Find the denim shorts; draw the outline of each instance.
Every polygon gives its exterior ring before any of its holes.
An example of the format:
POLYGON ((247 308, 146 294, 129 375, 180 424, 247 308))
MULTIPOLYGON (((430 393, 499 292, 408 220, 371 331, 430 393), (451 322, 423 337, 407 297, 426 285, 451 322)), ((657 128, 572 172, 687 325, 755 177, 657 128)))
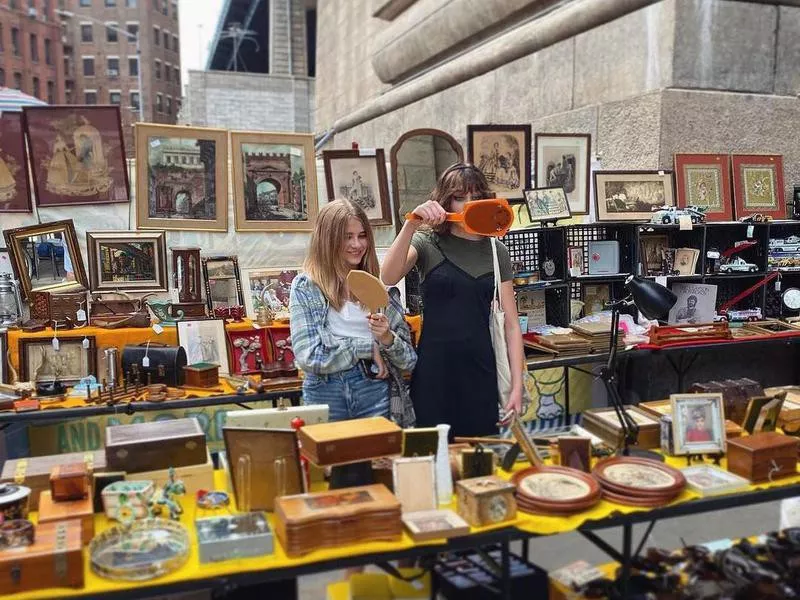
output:
POLYGON ((380 380, 367 378, 358 365, 348 370, 328 375, 318 375, 306 373, 303 382, 303 404, 327 404, 329 408, 329 421, 338 421, 377 416, 389 417, 389 379, 380 380))

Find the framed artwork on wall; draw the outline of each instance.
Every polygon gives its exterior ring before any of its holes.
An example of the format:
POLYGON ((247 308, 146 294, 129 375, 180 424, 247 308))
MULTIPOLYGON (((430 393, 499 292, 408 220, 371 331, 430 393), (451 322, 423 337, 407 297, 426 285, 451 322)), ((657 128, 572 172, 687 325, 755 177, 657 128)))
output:
POLYGON ((385 157, 383 149, 379 148, 373 151, 357 150, 339 150, 323 151, 323 157, 328 201, 338 199, 350 199, 364 209, 371 225, 392 225, 392 219, 390 209, 385 157))
POLYGON ((82 378, 92 375, 97 375, 96 362, 95 340, 94 336, 86 336, 90 346, 84 349, 83 342, 84 337, 66 338, 59 338, 58 352, 55 350, 51 338, 32 338, 19 340, 20 381, 50 382, 57 380, 67 385, 75 384, 82 378))
POLYGON ((232 131, 231 136, 233 171, 233 193, 235 208, 235 227, 237 231, 257 230, 262 231, 312 231, 318 210, 318 201, 314 142, 313 134, 267 133, 232 131))
POLYGON ((534 150, 535 148, 534 162, 536 169, 536 187, 547 187, 560 186, 565 189, 572 215, 589 215, 589 205, 591 134, 575 134, 537 133, 535 137, 534 150))
POLYGON ((299 268, 274 268, 266 267, 264 268, 252 268, 242 269, 242 283, 244 290, 244 302, 248 318, 255 319, 258 309, 264 306, 269 307, 277 317, 283 316, 288 317, 289 296, 293 279, 301 272, 299 268))
POLYGON ((24 108, 23 119, 30 156, 31 171, 37 206, 55 206, 129 202, 129 186, 119 106, 37 106, 24 108))
POLYGON ((0 116, 0 212, 31 212, 31 206, 30 183, 28 175, 28 158, 21 113, 4 112, 0 116))
POLYGON ((168 287, 165 232, 109 231, 88 231, 87 236, 87 250, 89 257, 90 290, 94 292, 122 290, 126 291, 143 292, 167 291, 168 287))
POLYGON ((505 198, 510 201, 525 201, 524 190, 531 186, 531 125, 495 125, 469 124, 467 128, 467 161, 478 167, 484 174, 491 190, 500 198, 505 198))
POLYGON ((227 130, 137 123, 135 129, 137 167, 136 203, 137 229, 194 230, 227 231, 228 183, 228 168, 227 130))
POLYGON ((571 214, 567 196, 563 187, 558 186, 552 187, 529 189, 524 190, 526 204, 531 222, 553 221, 570 218, 571 214))
POLYGON ((675 206, 674 189, 672 171, 656 170, 643 170, 639 171, 595 171, 594 176, 598 221, 623 221, 650 220, 653 211, 663 206, 675 206))
POLYGON ((676 185, 677 206, 683 208, 690 206, 698 206, 707 208, 705 213, 707 221, 729 221, 733 219, 733 211, 730 178, 730 157, 726 154, 691 154, 675 153, 674 162, 676 185))
POLYGON ((764 216, 769 216, 775 219, 781 219, 786 217, 786 209, 784 193, 783 160, 781 155, 744 155, 732 154, 731 159, 733 174, 733 191, 735 206, 735 217, 740 218, 759 213, 764 216))

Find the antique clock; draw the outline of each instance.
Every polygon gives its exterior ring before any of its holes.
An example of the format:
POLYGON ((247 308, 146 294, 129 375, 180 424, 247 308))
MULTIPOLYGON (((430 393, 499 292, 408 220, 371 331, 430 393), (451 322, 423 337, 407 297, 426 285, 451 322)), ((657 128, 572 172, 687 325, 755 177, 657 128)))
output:
POLYGON ((177 293, 178 303, 173 301, 172 308, 173 316, 178 316, 182 310, 183 316, 190 317, 205 316, 205 305, 202 300, 200 247, 173 247, 172 252, 172 284, 177 293))

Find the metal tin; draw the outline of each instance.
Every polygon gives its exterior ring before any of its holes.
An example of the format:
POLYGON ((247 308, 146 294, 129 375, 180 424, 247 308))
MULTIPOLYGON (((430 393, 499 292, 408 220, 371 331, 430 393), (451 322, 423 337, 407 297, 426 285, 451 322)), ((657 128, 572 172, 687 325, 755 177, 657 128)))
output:
POLYGON ((27 519, 29 508, 29 500, 31 492, 30 488, 24 486, 12 484, 0 484, 0 516, 2 516, 2 520, 27 519))
POLYGON ((273 535, 264 512, 251 512, 242 514, 199 519, 195 520, 200 561, 202 563, 214 562, 249 557, 269 555, 273 552, 273 535))

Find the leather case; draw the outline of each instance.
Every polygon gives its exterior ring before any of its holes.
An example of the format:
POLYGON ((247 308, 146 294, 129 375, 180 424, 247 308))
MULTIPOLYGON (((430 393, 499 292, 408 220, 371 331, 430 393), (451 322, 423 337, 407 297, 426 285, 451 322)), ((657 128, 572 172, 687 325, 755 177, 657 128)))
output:
POLYGON ((150 374, 150 384, 162 383, 171 387, 178 387, 184 384, 184 371, 183 367, 187 365, 187 359, 185 349, 179 346, 171 346, 150 342, 137 345, 127 345, 123 348, 122 357, 122 364, 123 376, 128 374, 132 376, 138 371, 140 375, 140 381, 143 385, 148 383, 147 374, 150 374), (142 360, 147 354, 150 366, 144 368, 142 360))

